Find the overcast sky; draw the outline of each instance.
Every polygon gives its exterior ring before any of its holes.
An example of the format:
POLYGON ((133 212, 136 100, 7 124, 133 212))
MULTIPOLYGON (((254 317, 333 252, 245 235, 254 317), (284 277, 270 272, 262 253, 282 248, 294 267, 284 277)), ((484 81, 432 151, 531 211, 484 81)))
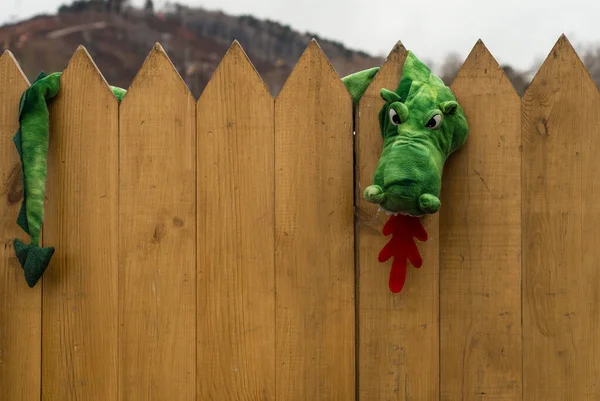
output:
MULTIPOLYGON (((259 18, 269 18, 288 25, 297 30, 314 32, 323 37, 340 41, 352 49, 363 50, 375 55, 386 55, 399 39, 420 58, 440 63, 445 54, 453 50, 465 57, 480 37, 500 63, 508 63, 519 69, 528 69, 536 58, 545 58, 560 35, 565 33, 574 46, 600 43, 600 0, 452 0, 409 1, 339 0, 179 0, 178 3, 204 7, 211 10, 219 9, 232 15, 251 14, 259 18)), ((72 0, 0 0, 0 23, 27 18, 39 13, 53 13, 62 4, 72 0)), ((154 0, 156 9, 166 4, 166 0, 154 0)), ((145 0, 133 0, 134 5, 142 6, 145 0)))

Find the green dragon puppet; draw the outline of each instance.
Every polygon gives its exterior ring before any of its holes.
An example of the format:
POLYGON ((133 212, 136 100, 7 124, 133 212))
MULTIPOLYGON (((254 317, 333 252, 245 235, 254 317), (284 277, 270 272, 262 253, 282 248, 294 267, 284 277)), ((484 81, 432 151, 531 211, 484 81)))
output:
MULTIPOLYGON (((408 50, 400 82, 396 90, 381 89, 380 94, 385 102, 379 113, 380 128, 383 141, 383 149, 375 170, 373 183, 364 190, 364 199, 377 205, 391 217, 383 227, 383 235, 394 235, 379 254, 379 261, 384 262, 394 256, 389 282, 391 292, 400 292, 404 286, 406 275, 406 258, 416 267, 421 267, 422 261, 413 237, 425 242, 427 234, 420 221, 419 216, 436 213, 440 207, 440 191, 444 164, 450 154, 462 147, 468 137, 468 126, 464 112, 449 87, 408 50)), ((342 79, 356 104, 378 71, 377 67, 350 75, 342 79)))
MULTIPOLYGON (((465 143, 468 129, 464 114, 449 88, 409 51, 399 86, 395 91, 381 88, 381 96, 386 101, 379 114, 379 120, 383 142, 383 150, 374 175, 374 183, 365 189, 364 196, 368 201, 377 204, 391 216, 384 228, 384 235, 394 234, 378 257, 383 262, 394 256, 394 261, 390 275, 390 287, 393 292, 399 292, 404 285, 407 257, 414 266, 420 267, 421 259, 417 248, 412 239, 427 240, 427 235, 418 217, 437 212, 440 206, 439 196, 443 167, 447 157, 465 143)), ((26 244, 18 239, 14 240, 15 252, 23 270, 27 284, 33 288, 47 268, 54 253, 54 247, 40 247, 40 237, 43 219, 49 140, 49 122, 48 103, 59 93, 61 72, 48 75, 41 73, 34 82, 22 95, 19 106, 19 128, 13 139, 20 157, 22 166, 23 200, 17 223, 30 236, 30 243, 26 244)), ((379 70, 375 67, 346 76, 342 80, 356 105, 379 70)), ((119 103, 126 94, 126 90, 110 86, 119 103)))

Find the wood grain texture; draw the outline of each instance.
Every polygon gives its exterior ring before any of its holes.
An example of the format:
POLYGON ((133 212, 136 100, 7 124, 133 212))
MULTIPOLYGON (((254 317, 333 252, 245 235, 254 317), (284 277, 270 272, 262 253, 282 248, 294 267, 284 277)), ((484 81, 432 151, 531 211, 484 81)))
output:
POLYGON ((389 238, 381 233, 388 216, 363 198, 363 190, 372 183, 374 173, 382 148, 382 139, 379 125, 378 114, 384 103, 380 96, 380 89, 396 90, 400 80, 407 50, 399 42, 390 53, 386 61, 361 99, 356 114, 356 201, 358 214, 356 252, 358 264, 358 323, 359 327, 358 346, 358 384, 360 401, 400 400, 435 400, 438 396, 438 215, 421 219, 429 235, 427 242, 417 244, 423 258, 423 266, 419 269, 408 266, 406 285, 400 293, 394 295, 389 288, 389 277, 391 262, 381 264, 376 257, 389 238))
POLYGON ((117 322, 118 301, 117 297, 118 125, 118 103, 85 49, 80 47, 72 57, 61 78, 59 94, 50 102, 50 146, 49 150, 45 216, 44 246, 54 246, 57 251, 43 276, 42 401, 99 400, 117 399, 117 322))
POLYGON ((41 332, 41 296, 42 280, 33 288, 29 288, 25 281, 22 269, 16 258, 13 247, 13 239, 18 238, 28 243, 27 234, 20 229, 16 222, 23 198, 22 173, 18 153, 12 139, 19 127, 18 118, 19 102, 22 94, 28 88, 29 83, 11 53, 6 50, 0 58, 0 237, 1 244, 0 249, 0 392, 2 399, 18 401, 40 400, 41 332))
POLYGON ((276 144, 275 172, 276 244, 276 356, 277 360, 276 383, 277 401, 306 400, 316 401, 353 400, 355 393, 355 363, 353 223, 352 108, 350 95, 315 40, 309 44, 287 81, 277 99, 275 108, 276 144))
POLYGON ((197 109, 198 151, 198 303, 197 307, 198 341, 197 387, 199 400, 246 401, 256 400, 267 401, 275 400, 275 333, 274 242, 274 99, 239 44, 234 42, 215 72, 200 98, 197 109))
POLYGON ((195 177, 196 173, 195 102, 191 94, 161 46, 157 44, 152 50, 134 80, 120 107, 119 263, 120 323, 120 401, 176 400, 187 401, 196 399, 196 202, 195 177))
POLYGON ((600 399, 600 291, 600 251, 599 244, 600 207, 597 196, 600 191, 599 166, 600 138, 600 101, 597 88, 566 37, 562 36, 552 50, 524 95, 522 102, 523 148, 523 249, 524 279, 523 298, 524 400, 567 400, 588 401, 600 399))
POLYGON ((478 41, 459 72, 451 87, 466 114, 469 127, 469 136, 464 147, 449 157, 445 167, 441 200, 443 206, 440 211, 440 254, 441 400, 448 401, 503 400, 520 401, 522 392, 521 305, 521 134, 520 111, 521 101, 504 72, 482 42, 478 41))

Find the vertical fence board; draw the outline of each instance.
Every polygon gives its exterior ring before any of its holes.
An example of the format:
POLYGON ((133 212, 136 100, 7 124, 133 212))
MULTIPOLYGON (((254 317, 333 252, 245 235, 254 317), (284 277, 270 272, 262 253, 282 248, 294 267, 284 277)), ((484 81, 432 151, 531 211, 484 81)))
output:
POLYGON ((197 306, 198 334, 197 393, 200 400, 259 400, 270 401, 275 399, 274 197, 274 99, 239 44, 234 42, 215 72, 199 100, 197 109, 198 153, 198 302, 197 306))
POLYGON ((118 114, 118 105, 108 86, 84 48, 80 47, 74 54, 61 78, 59 95, 50 103, 50 145, 48 157, 47 198, 43 246, 54 246, 56 250, 51 263, 45 273, 43 285, 42 388, 42 400, 105 400, 117 398, 117 246, 118 114))
POLYGON ((382 150, 382 140, 379 124, 378 114, 384 103, 380 96, 380 89, 385 88, 395 91, 400 80, 406 54, 405 48, 399 43, 390 53, 386 61, 364 94, 358 106, 356 114, 356 199, 358 217, 356 250, 358 265, 358 321, 359 325, 358 344, 359 377, 358 382, 360 401, 399 400, 435 400, 438 395, 438 216, 422 218, 429 237, 427 242, 418 244, 423 260, 423 268, 416 270, 409 265, 406 284, 401 293, 395 294, 389 290, 389 275, 391 263, 379 263, 378 254, 389 238, 383 235, 382 229, 388 217, 384 212, 377 212, 378 206, 368 203, 363 197, 363 191, 372 182, 375 169, 382 150))
POLYGON ((440 216, 440 310, 441 400, 521 400, 521 356, 521 208, 520 99, 503 71, 480 40, 463 65, 451 87, 467 116, 470 130, 466 145, 448 159, 444 175, 440 216))
POLYGON ((522 99, 523 149, 523 237, 524 286, 523 290, 524 338, 524 401, 571 399, 581 401, 600 399, 600 362, 598 345, 600 341, 600 268, 600 249, 599 244, 600 207, 597 196, 600 191, 598 156, 600 152, 600 101, 597 88, 566 37, 562 36, 554 47, 522 99))
POLYGON ((312 41, 301 57, 277 99, 275 108, 276 146, 275 168, 276 242, 276 356, 277 360, 276 385, 278 401, 303 399, 312 400, 353 400, 355 392, 354 277, 353 232, 352 108, 349 94, 316 42, 312 41))
POLYGON ((127 401, 155 399, 192 400, 196 398, 196 224, 195 101, 160 45, 155 45, 133 82, 120 107, 119 258, 120 328, 120 400, 127 401))
POLYGON ((40 395, 41 331, 41 286, 42 280, 32 289, 27 286, 22 270, 17 260, 12 246, 14 238, 19 238, 28 243, 26 235, 18 226, 16 222, 23 197, 21 179, 21 167, 18 154, 12 139, 18 128, 18 118, 19 100, 29 84, 26 78, 10 52, 5 52, 0 58, 0 228, 0 313, 0 393, 6 400, 25 401, 39 399, 40 395))

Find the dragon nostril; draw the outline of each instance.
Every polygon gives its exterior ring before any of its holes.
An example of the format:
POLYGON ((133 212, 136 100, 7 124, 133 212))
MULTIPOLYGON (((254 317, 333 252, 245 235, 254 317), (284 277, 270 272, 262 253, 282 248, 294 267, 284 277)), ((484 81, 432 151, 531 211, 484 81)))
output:
POLYGON ((386 201, 386 195, 382 188, 377 185, 372 185, 368 187, 367 187, 364 192, 364 197, 368 202, 373 203, 380 204, 386 201))
POLYGON ((418 203, 420 208, 423 212, 431 214, 435 213, 439 210, 440 206, 440 202, 439 198, 431 194, 422 194, 419 198, 418 203))
POLYGON ((398 135, 392 144, 392 148, 400 146, 411 146, 415 144, 415 142, 416 138, 414 134, 406 132, 398 132, 398 135))

